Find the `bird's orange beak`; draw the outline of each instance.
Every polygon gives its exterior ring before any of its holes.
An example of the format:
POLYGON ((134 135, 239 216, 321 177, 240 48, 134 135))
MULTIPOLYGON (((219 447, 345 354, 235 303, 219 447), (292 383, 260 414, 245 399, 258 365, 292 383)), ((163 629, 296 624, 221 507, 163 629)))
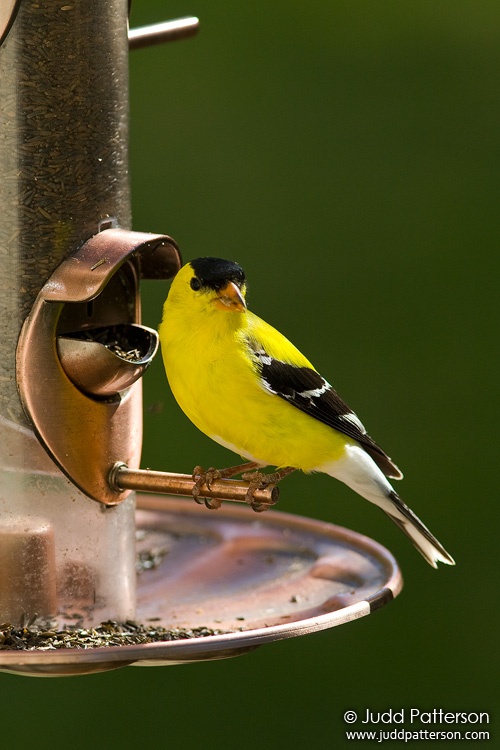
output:
POLYGON ((247 308, 245 300, 241 291, 237 285, 233 282, 229 282, 223 289, 221 289, 217 297, 213 300, 213 304, 220 309, 225 311, 240 312, 245 312, 247 308))

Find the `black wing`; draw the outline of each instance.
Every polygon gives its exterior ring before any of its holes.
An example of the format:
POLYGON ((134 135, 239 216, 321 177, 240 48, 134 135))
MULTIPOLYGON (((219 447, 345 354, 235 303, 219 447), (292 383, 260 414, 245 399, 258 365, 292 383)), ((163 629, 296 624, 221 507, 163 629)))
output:
POLYGON ((365 428, 357 416, 340 397, 328 382, 316 371, 307 367, 298 367, 283 361, 275 359, 266 353, 262 346, 253 340, 248 340, 250 351, 265 390, 278 396, 302 411, 360 443, 386 476, 399 479, 403 474, 387 455, 366 432, 365 428))

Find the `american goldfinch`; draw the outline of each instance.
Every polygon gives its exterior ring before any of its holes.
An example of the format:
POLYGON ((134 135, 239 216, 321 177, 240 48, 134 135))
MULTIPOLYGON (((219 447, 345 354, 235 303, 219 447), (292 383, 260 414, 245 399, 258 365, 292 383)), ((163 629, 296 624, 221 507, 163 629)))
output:
MULTIPOLYGON (((209 437, 245 458, 255 467, 275 466, 280 470, 270 475, 256 474, 257 482, 276 481, 297 468, 305 472, 323 472, 343 482, 363 497, 380 507, 410 539, 429 564, 436 568, 438 562, 454 565, 454 560, 394 490, 387 478, 401 479, 402 474, 395 464, 367 433, 360 420, 294 345, 275 329, 248 310, 245 302, 246 282, 244 271, 236 262, 206 257, 188 262, 175 276, 165 303, 159 332, 167 378, 178 404, 192 422, 209 437)), ((231 476, 231 470, 211 476, 231 476)))

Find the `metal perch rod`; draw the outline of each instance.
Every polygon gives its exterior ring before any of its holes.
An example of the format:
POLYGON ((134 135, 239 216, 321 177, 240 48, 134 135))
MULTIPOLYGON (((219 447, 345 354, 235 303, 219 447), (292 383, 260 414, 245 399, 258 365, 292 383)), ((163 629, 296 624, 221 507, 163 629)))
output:
MULTIPOLYGON (((117 463, 110 472, 109 479, 110 486, 117 491, 134 490, 192 497, 195 483, 191 475, 149 470, 131 469, 122 463, 117 463)), ((201 486, 200 497, 215 501, 208 506, 213 508, 220 507, 220 501, 227 500, 238 502, 248 502, 247 495, 249 483, 242 480, 228 479, 219 479, 211 482, 209 487, 205 484, 201 486)), ((255 510, 264 510, 276 503, 279 497, 279 488, 272 484, 264 489, 253 490, 251 503, 255 510)))
POLYGON ((184 17, 178 19, 133 29, 129 30, 128 35, 129 50, 141 48, 170 41, 182 39, 195 35, 198 31, 199 27, 199 19, 196 17, 184 17))

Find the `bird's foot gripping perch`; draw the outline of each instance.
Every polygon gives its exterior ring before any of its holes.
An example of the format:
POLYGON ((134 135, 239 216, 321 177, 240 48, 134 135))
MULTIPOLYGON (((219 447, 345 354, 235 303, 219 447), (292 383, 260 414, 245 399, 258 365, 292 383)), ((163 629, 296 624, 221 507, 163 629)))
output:
POLYGON ((216 469, 212 467, 206 470, 198 465, 194 468, 192 475, 192 479, 194 483, 192 494, 195 501, 199 504, 205 503, 206 507, 210 509, 217 509, 221 507, 222 501, 217 498, 209 498, 203 497, 202 487, 204 486, 210 490, 213 482, 222 478, 230 478, 249 470, 255 469, 259 464, 252 462, 248 462, 240 465, 223 469, 216 469))
POLYGON ((219 509, 222 503, 221 499, 203 497, 203 486, 210 490, 213 482, 220 479, 228 479, 240 474, 244 480, 250 482, 247 490, 245 499, 255 511, 260 512, 265 510, 270 506, 255 498, 255 493, 259 490, 264 490, 276 484, 287 475, 296 470, 290 466, 270 474, 266 474, 260 471, 255 471, 260 465, 255 462, 247 462, 247 463, 224 469, 216 469, 212 467, 206 470, 200 466, 196 466, 193 471, 192 477, 194 484, 192 495, 196 502, 200 504, 204 502, 208 509, 219 509))
POLYGON ((247 491, 246 500, 252 507, 256 511, 260 511, 265 509, 261 503, 255 501, 254 494, 256 490, 260 490, 276 484, 291 473, 295 471, 295 467, 286 467, 270 474, 266 474, 260 471, 249 471, 242 474, 242 479, 249 482, 249 487, 247 491))

